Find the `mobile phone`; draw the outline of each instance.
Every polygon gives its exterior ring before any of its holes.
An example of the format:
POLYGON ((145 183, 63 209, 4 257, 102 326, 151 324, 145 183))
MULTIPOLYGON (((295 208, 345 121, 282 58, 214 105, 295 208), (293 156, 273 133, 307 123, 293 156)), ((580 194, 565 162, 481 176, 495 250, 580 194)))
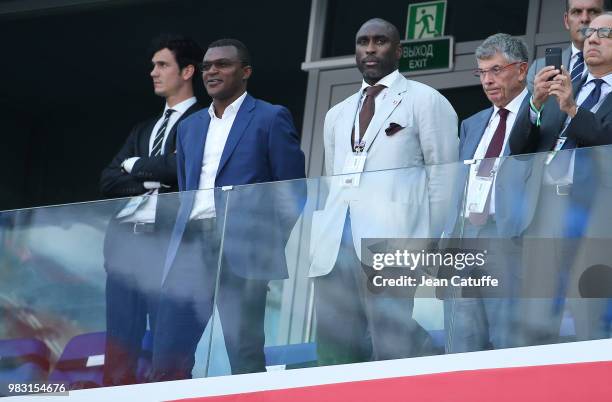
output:
MULTIPOLYGON (((554 47, 550 48, 545 48, 545 66, 554 66, 554 68, 560 71, 562 63, 562 48, 558 47, 554 47)), ((548 80, 552 80, 553 76, 548 80)))

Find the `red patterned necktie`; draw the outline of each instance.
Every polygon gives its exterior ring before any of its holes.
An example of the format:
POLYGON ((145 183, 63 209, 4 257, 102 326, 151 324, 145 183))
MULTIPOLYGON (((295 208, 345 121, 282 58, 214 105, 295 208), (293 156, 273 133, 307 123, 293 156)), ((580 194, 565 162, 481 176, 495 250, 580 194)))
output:
MULTIPOLYGON (((480 165, 477 172, 477 176, 484 177, 490 177, 496 160, 501 153, 503 146, 506 130, 506 123, 509 112, 508 110, 501 108, 498 112, 500 118, 498 125, 490 142, 485 155, 485 159, 481 161, 480 165)), ((478 226, 484 225, 488 219, 490 207, 491 189, 489 189, 484 209, 482 213, 470 212, 468 218, 471 224, 478 226)))

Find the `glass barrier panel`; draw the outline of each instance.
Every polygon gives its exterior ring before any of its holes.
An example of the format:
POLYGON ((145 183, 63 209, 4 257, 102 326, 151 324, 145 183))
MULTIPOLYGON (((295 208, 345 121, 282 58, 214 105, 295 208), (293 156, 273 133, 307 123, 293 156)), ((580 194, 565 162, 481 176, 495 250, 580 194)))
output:
POLYGON ((0 309, 0 381, 47 380, 64 381, 71 389, 264 371, 607 338, 612 320, 611 215, 608 206, 612 185, 610 146, 502 158, 242 186, 230 188, 2 212, 0 216, 0 309))
MULTIPOLYGON (((197 293, 207 294, 212 308, 217 267, 214 256, 204 272, 200 263, 204 254, 201 247, 195 243, 199 230, 206 231, 213 221, 222 226, 222 219, 211 220, 197 228, 191 223, 180 233, 172 234, 178 217, 188 222, 190 208, 184 212, 197 194, 186 192, 39 208, 0 212, 0 308, 3 318, 0 322, 0 384, 30 381, 46 381, 61 382, 69 389, 88 388, 163 380, 170 376, 178 376, 178 367, 194 366, 193 356, 179 363, 174 349, 178 338, 186 335, 181 326, 186 324, 186 305, 192 305, 203 316, 197 293), (168 249, 175 253, 174 264, 166 264, 168 249)), ((194 371, 197 376, 208 360, 209 338, 197 336, 200 358, 194 371)), ((222 209, 226 194, 219 190, 208 190, 197 193, 222 209)), ((219 248, 220 236, 205 239, 211 249, 219 248)), ((192 367, 179 374, 191 378, 192 367)))
POLYGON ((411 357, 597 339, 610 336, 612 278, 607 245, 612 226, 606 203, 611 181, 606 162, 611 146, 524 155, 485 160, 293 181, 234 187, 228 194, 217 309, 221 325, 215 328, 213 339, 224 339, 212 345, 209 376, 411 357), (551 171, 568 156, 574 167, 570 182, 551 181, 551 171), (245 298, 238 304, 232 296, 241 293, 245 298), (485 169, 491 182, 481 180, 485 169))
POLYGON ((439 239, 444 230, 451 206, 461 204, 461 192, 453 191, 457 180, 469 168, 462 163, 418 167, 312 179, 234 187, 228 194, 228 207, 220 279, 229 283, 236 281, 253 292, 240 315, 222 304, 236 301, 220 295, 225 290, 229 296, 234 290, 220 286, 217 304, 225 343, 212 348, 211 356, 226 356, 229 363, 214 372, 218 375, 245 372, 315 366, 436 354, 444 352, 443 306, 441 301, 435 298, 434 289, 406 288, 398 294, 380 294, 368 282, 376 271, 362 262, 376 252, 390 250, 404 238, 420 239, 419 246, 426 247, 430 238, 439 239), (242 347, 244 361, 232 356, 231 348, 238 350, 242 347), (370 248, 367 239, 383 239, 370 248), (224 316, 224 309, 235 313, 224 316))
POLYGON ((604 146, 515 156, 490 160, 475 161, 466 182, 462 217, 449 238, 441 241, 447 251, 460 251, 465 255, 475 251, 484 259, 484 264, 468 269, 445 269, 446 273, 438 276, 452 282, 454 275, 469 284, 461 287, 446 286, 445 307, 446 353, 461 352, 597 339, 610 337, 612 270, 609 266, 612 256, 609 252, 609 237, 612 233, 611 217, 604 206, 608 195, 609 169, 605 162, 612 148, 604 146), (489 177, 479 177, 483 171, 494 171, 489 177), (489 213, 479 213, 483 206, 489 213))

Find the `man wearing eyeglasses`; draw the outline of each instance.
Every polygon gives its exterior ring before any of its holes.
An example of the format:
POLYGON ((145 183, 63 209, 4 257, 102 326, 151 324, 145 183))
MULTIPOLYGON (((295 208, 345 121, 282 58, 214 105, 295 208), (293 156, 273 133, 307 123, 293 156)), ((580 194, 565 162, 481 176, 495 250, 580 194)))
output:
MULTIPOLYGON (((580 31, 582 29, 588 27, 590 22, 596 17, 602 14, 606 5, 606 0, 566 0, 566 9, 563 20, 565 28, 569 32, 571 43, 562 53, 562 64, 566 67, 574 81, 582 79, 587 73, 584 63, 583 47, 584 41, 584 37, 580 31)), ((528 90, 533 93, 535 76, 545 65, 545 58, 539 58, 532 63, 529 69, 527 81, 528 83, 528 90)))
MULTIPOLYGON (((541 152, 552 151, 541 169, 542 179, 537 208, 529 231, 532 236, 561 239, 561 246, 555 247, 550 259, 551 266, 560 266, 563 277, 569 278, 582 268, 574 264, 576 252, 574 239, 591 236, 598 237, 609 234, 608 197, 604 197, 609 164, 608 147, 602 148, 578 149, 584 147, 612 144, 612 81, 612 14, 607 12, 594 19, 587 28, 580 29, 584 38, 584 58, 589 71, 581 81, 572 81, 570 72, 564 67, 560 71, 551 66, 544 67, 536 76, 530 111, 532 126, 524 140, 523 151, 528 152, 541 152), (605 208, 597 204, 605 199, 605 208)), ((582 340, 597 338, 603 312, 595 313, 599 308, 596 300, 567 299, 567 304, 574 316, 577 339, 582 340)), ((565 293, 569 282, 565 281, 552 284, 558 288, 554 314, 550 313, 548 323, 540 319, 527 329, 544 339, 557 339, 565 293)))
MULTIPOLYGON (((499 158, 513 154, 509 142, 510 138, 522 134, 529 126, 529 121, 523 117, 529 109, 529 96, 526 86, 527 64, 528 57, 526 45, 523 41, 506 34, 500 33, 488 37, 476 50, 477 69, 474 74, 479 77, 484 91, 492 106, 464 120, 460 127, 460 160, 477 160, 470 165, 467 179, 457 181, 460 185, 456 192, 464 202, 457 201, 460 212, 446 228, 451 237, 482 239, 509 238, 518 236, 526 229, 525 218, 518 215, 515 207, 528 174, 524 166, 511 158, 504 160, 499 158)), ((445 300, 445 328, 447 335, 447 352, 452 353, 518 346, 518 316, 506 293, 500 299, 492 296, 490 288, 484 287, 479 290, 479 298, 460 298, 457 288, 445 300)), ((509 289, 519 267, 519 248, 490 249, 499 243, 492 243, 487 246, 492 259, 501 254, 505 257, 496 259, 487 272, 494 275, 505 290, 509 289)), ((476 275, 476 270, 462 273, 467 276, 476 275)))
POLYGON ((218 311, 232 374, 265 371, 264 346, 264 317, 269 280, 287 278, 287 266, 284 251, 289 234, 301 211, 303 182, 297 181, 269 185, 245 186, 233 190, 231 186, 305 178, 305 162, 290 112, 285 108, 256 99, 247 93, 247 83, 252 71, 248 49, 242 42, 234 39, 222 39, 209 44, 201 66, 205 88, 212 101, 211 106, 196 113, 179 125, 177 137, 177 169, 181 203, 166 259, 154 344, 152 380, 159 381, 191 378, 197 344, 216 306, 218 311))

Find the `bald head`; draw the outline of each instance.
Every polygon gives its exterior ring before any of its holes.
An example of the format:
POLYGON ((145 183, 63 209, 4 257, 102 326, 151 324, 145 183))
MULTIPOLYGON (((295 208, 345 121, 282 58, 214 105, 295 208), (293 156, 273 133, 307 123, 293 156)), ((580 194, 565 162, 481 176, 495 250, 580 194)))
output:
POLYGON ((357 33, 356 38, 356 63, 358 68, 362 74, 364 79, 368 84, 373 85, 381 79, 398 68, 402 50, 399 39, 399 34, 397 28, 392 24, 382 19, 376 18, 368 21, 363 24, 357 33))
MULTIPOLYGON (((593 74, 596 78, 600 78, 612 72, 612 37, 599 38, 598 33, 594 32, 589 36, 585 38, 583 51, 585 61, 589 68, 589 72, 593 74)), ((592 20, 589 27, 594 29, 603 28, 612 28, 612 14, 605 13, 592 20)))
POLYGON ((395 25, 381 18, 372 18, 364 23, 360 28, 357 33, 356 37, 358 38, 360 34, 369 28, 381 28, 387 35, 391 41, 393 45, 399 44, 400 40, 400 35, 398 30, 395 25))

